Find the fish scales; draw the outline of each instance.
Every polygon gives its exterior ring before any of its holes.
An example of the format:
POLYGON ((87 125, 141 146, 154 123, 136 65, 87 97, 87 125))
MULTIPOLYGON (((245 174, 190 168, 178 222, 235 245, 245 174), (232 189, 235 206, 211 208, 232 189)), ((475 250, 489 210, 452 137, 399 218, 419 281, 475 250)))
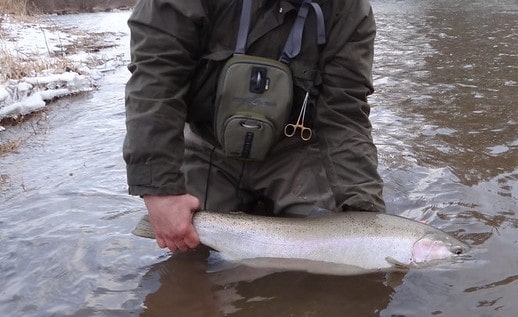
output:
MULTIPOLYGON (((220 252, 223 258, 232 261, 248 261, 255 259, 283 259, 284 264, 289 260, 296 260, 297 265, 304 261, 342 265, 346 267, 354 267, 356 271, 384 270, 389 268, 425 264, 438 260, 451 258, 467 251, 470 247, 442 231, 431 226, 409 219, 394 215, 365 212, 355 212, 335 213, 325 216, 313 218, 291 218, 256 216, 240 213, 219 213, 202 211, 195 214, 193 223, 202 243, 220 252)), ((133 231, 137 236, 154 237, 148 220, 142 220, 133 231)))

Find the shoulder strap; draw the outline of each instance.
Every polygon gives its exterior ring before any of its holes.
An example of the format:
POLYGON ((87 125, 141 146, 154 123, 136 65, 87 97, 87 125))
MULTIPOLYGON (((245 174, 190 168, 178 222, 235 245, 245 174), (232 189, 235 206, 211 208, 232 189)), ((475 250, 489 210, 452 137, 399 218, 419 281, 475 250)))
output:
MULTIPOLYGON (((310 0, 304 0, 298 11, 297 17, 293 25, 283 50, 280 61, 288 65, 300 52, 302 43, 302 38, 305 22, 310 8, 314 9, 317 19, 317 41, 319 46, 326 43, 324 17, 320 5, 310 0)), ((245 54, 251 15, 251 0, 243 0, 238 34, 235 51, 235 54, 245 54)))
POLYGON ((238 34, 236 46, 235 50, 235 54, 245 54, 246 49, 246 45, 250 23, 251 11, 251 0, 242 0, 242 7, 238 34))
POLYGON ((317 39, 318 45, 325 44, 326 40, 325 35, 325 29, 323 13, 319 4, 312 2, 312 0, 304 0, 300 7, 295 21, 287 40, 280 60, 285 63, 288 64, 299 54, 301 49, 303 32, 306 19, 310 8, 313 8, 316 14, 317 20, 317 39))

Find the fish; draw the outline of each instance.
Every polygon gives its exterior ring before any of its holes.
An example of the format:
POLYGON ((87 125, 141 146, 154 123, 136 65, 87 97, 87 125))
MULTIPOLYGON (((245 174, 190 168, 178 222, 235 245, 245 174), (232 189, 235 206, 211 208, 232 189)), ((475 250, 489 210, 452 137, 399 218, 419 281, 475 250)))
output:
MULTIPOLYGON (((400 216, 385 213, 365 212, 336 212, 318 217, 304 218, 296 218, 261 216, 242 213, 223 213, 204 211, 194 213, 193 224, 202 244, 216 251, 221 260, 259 267, 280 268, 288 270, 303 270, 308 272, 343 275, 350 275, 381 271, 403 271, 413 267, 426 267, 441 261, 451 260, 466 254, 470 250, 470 246, 442 230, 421 222, 400 216)), ((155 239, 147 214, 141 220, 132 232, 136 236, 155 239)))

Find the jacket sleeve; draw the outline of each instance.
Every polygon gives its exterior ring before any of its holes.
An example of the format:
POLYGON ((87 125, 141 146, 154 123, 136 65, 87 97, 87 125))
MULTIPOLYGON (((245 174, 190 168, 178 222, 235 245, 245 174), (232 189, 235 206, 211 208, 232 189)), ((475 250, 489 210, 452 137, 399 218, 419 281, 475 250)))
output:
POLYGON ((328 44, 324 50, 320 61, 323 83, 320 96, 317 102, 317 112, 316 127, 319 137, 322 156, 329 181, 336 198, 337 206, 344 210, 358 209, 383 212, 385 208, 382 196, 382 181, 377 171, 377 150, 373 142, 371 134, 372 127, 369 118, 370 108, 367 102, 367 96, 373 92, 372 76, 373 50, 376 28, 372 10, 368 1, 335 1, 333 11, 336 15, 328 29, 328 44))
POLYGON ((202 37, 206 23, 206 17, 202 0, 140 0, 136 5, 128 23, 131 33, 131 61, 129 68, 131 76, 126 86, 125 100, 127 133, 123 144, 123 157, 126 163, 129 193, 133 195, 160 195, 185 193, 184 177, 180 170, 183 161, 184 145, 183 132, 186 116, 186 93, 189 88, 190 75, 193 71, 200 53, 202 37))

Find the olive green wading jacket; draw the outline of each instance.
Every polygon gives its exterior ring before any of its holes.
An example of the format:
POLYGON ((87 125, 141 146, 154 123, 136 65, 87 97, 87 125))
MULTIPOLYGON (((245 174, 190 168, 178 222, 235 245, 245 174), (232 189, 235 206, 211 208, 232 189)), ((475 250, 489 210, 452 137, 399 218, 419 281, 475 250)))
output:
MULTIPOLYGON (((122 153, 127 164, 129 192, 134 195, 161 195, 186 193, 184 178, 180 170, 183 161, 184 145, 183 132, 186 121, 195 127, 210 127, 213 114, 212 101, 218 71, 224 62, 234 52, 242 1, 237 0, 140 0, 128 22, 131 32, 131 63, 128 67, 132 74, 126 86, 126 118, 127 132, 122 153)), ((371 71, 372 67, 375 24, 371 7, 367 0, 316 0, 324 12, 327 43, 321 46, 317 44, 315 11, 310 10, 305 26, 301 52, 291 64, 297 86, 319 93, 315 103, 316 113, 313 126, 321 148, 322 158, 338 206, 383 211, 384 207, 382 196, 382 182, 377 171, 377 151, 372 141, 367 96, 373 92, 371 71)), ((297 13, 299 0, 254 0, 246 54, 278 59, 297 13)), ((209 131, 204 137, 212 139, 209 131)))

